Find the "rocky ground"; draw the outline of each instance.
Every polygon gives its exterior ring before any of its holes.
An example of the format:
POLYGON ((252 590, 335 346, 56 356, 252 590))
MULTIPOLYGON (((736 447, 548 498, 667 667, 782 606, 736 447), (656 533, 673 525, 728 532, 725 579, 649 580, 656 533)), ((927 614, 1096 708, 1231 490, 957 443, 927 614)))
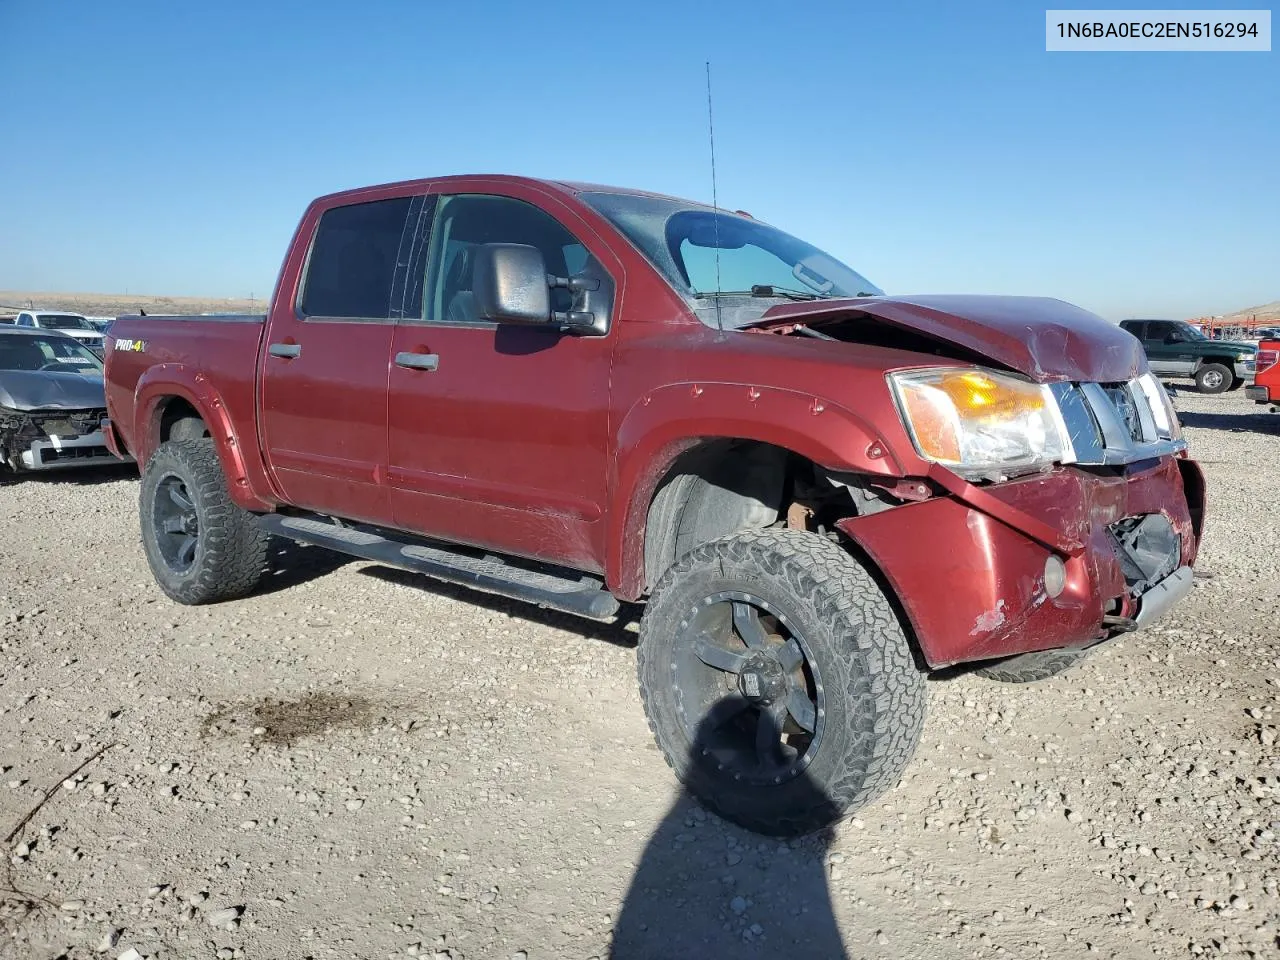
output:
POLYGON ((280 549, 269 587, 246 601, 205 608, 176 607, 155 589, 137 543, 136 482, 129 471, 4 483, 0 498, 0 840, 12 830, 0 868, 0 957, 571 958, 607 957, 617 929, 619 958, 655 957, 642 943, 679 923, 707 929, 720 939, 703 957, 839 956, 838 937, 851 957, 1276 956, 1280 932, 1280 416, 1265 417, 1241 397, 1183 397, 1178 402, 1210 481, 1211 515, 1196 592, 1160 627, 1108 645, 1065 676, 1024 688, 959 675, 937 680, 920 750, 899 788, 827 836, 783 845, 728 826, 681 796, 651 741, 634 687, 634 626, 591 625, 306 548, 280 549), (669 914, 629 910, 632 886, 667 891, 669 914), (52 790, 28 824, 21 821, 52 790))

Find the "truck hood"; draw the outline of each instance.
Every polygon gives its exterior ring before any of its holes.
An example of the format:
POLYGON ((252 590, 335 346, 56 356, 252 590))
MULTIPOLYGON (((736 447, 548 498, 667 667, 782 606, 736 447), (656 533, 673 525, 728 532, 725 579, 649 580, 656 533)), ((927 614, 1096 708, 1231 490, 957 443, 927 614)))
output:
POLYGON ((0 371, 0 405, 13 410, 28 411, 48 409, 79 410, 105 408, 104 380, 100 373, 89 375, 68 372, 0 371))
POLYGON ((1132 379, 1146 370, 1145 356, 1139 341, 1116 325, 1080 307, 1052 298, 972 295, 923 295, 825 300, 785 304, 770 309, 753 326, 767 328, 795 324, 820 328, 826 322, 840 320, 882 323, 963 348, 1042 382, 1059 381, 1119 382, 1132 379))
POLYGON ((1258 348, 1256 344, 1237 341, 1213 340, 1197 341, 1197 343, 1206 347, 1219 348, 1225 352, 1252 355, 1256 354, 1258 348))

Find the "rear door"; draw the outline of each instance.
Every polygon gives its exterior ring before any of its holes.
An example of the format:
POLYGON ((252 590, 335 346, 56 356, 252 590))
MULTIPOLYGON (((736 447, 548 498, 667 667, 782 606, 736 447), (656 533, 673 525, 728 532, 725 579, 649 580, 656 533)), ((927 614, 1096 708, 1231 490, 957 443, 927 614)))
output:
POLYGON ((396 286, 403 283, 424 198, 401 196, 333 207, 322 212, 312 225, 310 248, 294 301, 274 304, 259 363, 262 439, 276 481, 290 504, 346 518, 386 524, 392 520, 386 485, 387 443, 387 383, 392 337, 398 312, 391 309, 396 286))
POLYGON ((419 303, 405 305, 405 317, 395 328, 389 391, 389 472, 393 512, 398 526, 451 540, 589 569, 603 565, 603 517, 607 483, 609 374, 613 336, 578 336, 550 328, 500 325, 478 318, 472 293, 472 265, 478 244, 500 242, 530 244, 542 251, 549 272, 561 277, 591 271, 610 294, 621 287, 621 264, 565 203, 514 184, 450 183, 457 192, 438 198, 428 246, 428 265, 419 303))

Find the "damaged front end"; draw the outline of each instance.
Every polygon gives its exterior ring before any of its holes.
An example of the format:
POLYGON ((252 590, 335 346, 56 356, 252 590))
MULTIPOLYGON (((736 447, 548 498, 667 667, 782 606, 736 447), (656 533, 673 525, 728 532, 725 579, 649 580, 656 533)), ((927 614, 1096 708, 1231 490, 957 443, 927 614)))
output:
POLYGON ((0 406, 0 461, 11 470, 21 472, 46 470, 118 462, 106 447, 101 424, 106 415, 105 407, 78 410, 46 409, 23 410, 0 406))
POLYGON ((1149 374, 1124 384, 1056 383, 1051 388, 1063 416, 1071 447, 1066 464, 1001 482, 971 481, 936 463, 921 482, 931 493, 920 501, 843 520, 836 526, 873 560, 892 585, 917 634, 925 659, 934 667, 1051 649, 1085 647, 1154 622, 1191 591, 1204 514, 1204 481, 1198 466, 1188 458, 1175 417, 1149 374))

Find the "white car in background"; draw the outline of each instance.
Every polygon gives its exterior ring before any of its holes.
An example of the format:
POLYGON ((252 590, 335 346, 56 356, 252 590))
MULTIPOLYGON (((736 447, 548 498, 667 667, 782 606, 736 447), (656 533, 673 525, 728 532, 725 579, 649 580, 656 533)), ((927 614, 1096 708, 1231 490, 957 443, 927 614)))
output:
POLYGON ((102 332, 83 315, 61 311, 43 310, 29 310, 18 313, 14 326, 56 331, 75 338, 100 358, 104 351, 104 340, 102 332))

